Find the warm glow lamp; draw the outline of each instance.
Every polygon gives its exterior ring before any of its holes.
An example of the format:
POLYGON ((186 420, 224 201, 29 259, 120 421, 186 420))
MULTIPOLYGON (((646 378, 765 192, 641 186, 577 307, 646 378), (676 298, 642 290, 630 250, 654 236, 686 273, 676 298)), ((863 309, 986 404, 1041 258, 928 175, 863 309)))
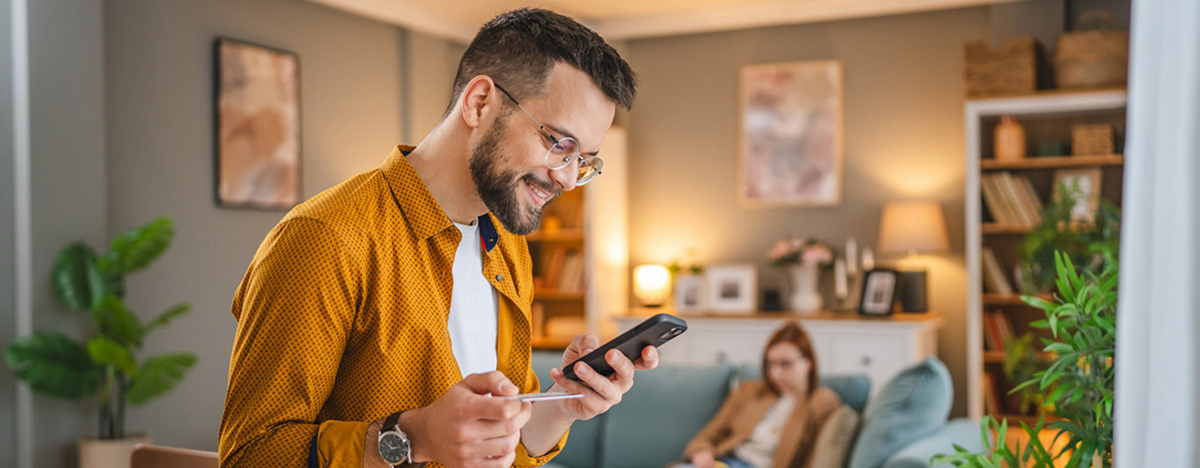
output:
POLYGON ((670 294, 670 273, 664 265, 640 265, 634 268, 634 294, 642 304, 648 307, 657 307, 662 305, 670 294))
MULTIPOLYGON (((944 252, 950 250, 943 211, 937 202, 927 201, 925 202, 890 202, 885 204, 882 217, 879 246, 881 253, 905 253, 912 259, 919 253, 929 253, 944 252)), ((923 268, 901 272, 899 292, 904 312, 923 312, 927 310, 926 289, 926 272, 923 268)))

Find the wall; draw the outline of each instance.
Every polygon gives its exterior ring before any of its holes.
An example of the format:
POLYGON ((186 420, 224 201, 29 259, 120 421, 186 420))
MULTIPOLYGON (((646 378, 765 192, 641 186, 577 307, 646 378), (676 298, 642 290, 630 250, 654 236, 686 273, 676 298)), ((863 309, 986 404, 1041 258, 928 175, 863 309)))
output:
MULTIPOLYGON (((752 262, 759 266, 760 287, 787 287, 783 272, 766 266, 765 253, 780 236, 814 236, 840 247, 846 237, 856 237, 861 246, 876 246, 882 204, 893 199, 932 199, 940 202, 946 214, 952 252, 928 257, 931 309, 945 313, 945 324, 939 335, 940 356, 954 373, 956 393, 954 414, 965 414, 966 280, 964 253, 964 175, 961 64, 962 42, 986 36, 989 29, 989 8, 973 8, 918 14, 630 41, 628 59, 641 78, 640 96, 630 116, 630 226, 631 264, 669 261, 686 247, 695 246, 700 261, 709 264, 752 262), (828 59, 839 59, 844 65, 844 200, 839 207, 796 209, 744 209, 736 202, 738 86, 738 67, 749 64, 828 59)), ((826 292, 832 289, 826 274, 826 292)))
MULTIPOLYGON (((288 50, 299 54, 301 73, 302 194, 305 199, 358 173, 377 167, 405 132, 402 71, 406 67, 445 76, 445 59, 434 56, 407 64, 402 52, 406 35, 396 28, 307 2, 276 0, 125 0, 108 3, 105 15, 108 88, 109 235, 115 235, 162 215, 175 218, 177 235, 170 249, 145 273, 129 277, 129 303, 140 316, 148 317, 181 300, 192 303, 193 313, 148 337, 146 354, 183 350, 197 353, 200 361, 177 390, 130 412, 129 427, 154 433, 157 443, 215 451, 226 390, 229 356, 236 328, 230 309, 231 299, 259 243, 285 212, 218 208, 213 201, 213 39, 225 36, 288 50)), ((412 94, 434 100, 441 94, 441 108, 449 97, 449 84, 437 87, 414 80, 412 94)), ((428 47, 450 48, 436 40, 412 34, 428 47)))
MULTIPOLYGON (((0 49, 0 142, 7 142, 0 145, 0 187, 6 187, 0 190, 0 349, 9 347, 16 334, 15 295, 15 245, 14 180, 13 109, 13 48, 17 46, 11 42, 11 0, 0 0, 0 38, 6 38, 0 44, 5 44, 0 49)), ((16 448, 17 441, 16 408, 16 380, 11 372, 0 372, 0 421, 12 421, 13 423, 0 425, 0 466, 17 466, 16 448)))

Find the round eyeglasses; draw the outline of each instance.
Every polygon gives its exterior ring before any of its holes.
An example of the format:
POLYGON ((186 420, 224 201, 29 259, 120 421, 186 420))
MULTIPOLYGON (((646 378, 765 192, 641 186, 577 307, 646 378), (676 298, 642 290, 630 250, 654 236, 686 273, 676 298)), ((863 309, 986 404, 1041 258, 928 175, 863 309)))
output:
POLYGON ((553 170, 557 170, 566 168, 577 163, 577 179, 574 185, 579 186, 584 185, 600 174, 604 162, 597 156, 583 156, 578 143, 575 139, 570 137, 556 138, 509 93, 497 84, 496 88, 515 103, 525 114, 538 125, 539 129, 549 140, 551 144, 544 158, 546 166, 553 170))

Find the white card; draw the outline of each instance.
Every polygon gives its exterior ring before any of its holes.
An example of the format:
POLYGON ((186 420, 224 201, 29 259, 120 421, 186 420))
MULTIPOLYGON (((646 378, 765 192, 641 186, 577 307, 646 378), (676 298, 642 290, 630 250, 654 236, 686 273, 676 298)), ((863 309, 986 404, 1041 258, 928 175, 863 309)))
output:
POLYGON ((523 394, 512 396, 501 396, 498 398, 511 399, 533 402, 538 401, 546 401, 581 398, 585 395, 560 392, 546 392, 544 393, 535 393, 523 394))

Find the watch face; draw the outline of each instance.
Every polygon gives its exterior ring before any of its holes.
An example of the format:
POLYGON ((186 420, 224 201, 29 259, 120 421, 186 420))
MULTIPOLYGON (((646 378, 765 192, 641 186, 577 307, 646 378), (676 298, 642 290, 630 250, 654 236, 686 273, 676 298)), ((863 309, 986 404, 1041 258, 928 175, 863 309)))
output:
POLYGON ((394 465, 405 462, 408 452, 408 444, 397 432, 387 432, 380 437, 379 444, 379 450, 381 455, 385 462, 394 465))

